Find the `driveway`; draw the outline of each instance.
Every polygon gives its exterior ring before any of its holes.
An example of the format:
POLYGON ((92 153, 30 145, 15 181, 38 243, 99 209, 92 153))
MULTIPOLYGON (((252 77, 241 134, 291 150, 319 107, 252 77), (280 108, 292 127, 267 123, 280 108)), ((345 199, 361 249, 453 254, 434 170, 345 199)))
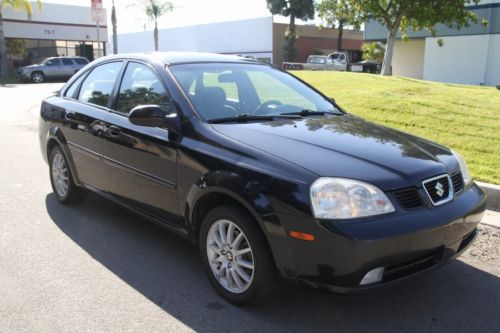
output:
MULTIPOLYGON (((308 288, 288 285, 280 287, 268 303, 240 308, 230 305, 216 295, 205 276, 195 247, 178 237, 142 220, 113 204, 91 195, 83 204, 73 207, 59 205, 51 192, 47 168, 38 147, 36 107, 42 97, 59 88, 62 84, 0 86, 0 150, 2 154, 0 171, 0 332, 97 332, 101 331, 124 332, 194 331, 211 332, 371 332, 453 332, 458 331, 497 332, 500 325, 500 268, 498 256, 484 258, 470 253, 444 267, 393 287, 365 295, 345 296, 319 292, 308 288)), ((492 235, 498 235, 496 229, 482 228, 492 235)))

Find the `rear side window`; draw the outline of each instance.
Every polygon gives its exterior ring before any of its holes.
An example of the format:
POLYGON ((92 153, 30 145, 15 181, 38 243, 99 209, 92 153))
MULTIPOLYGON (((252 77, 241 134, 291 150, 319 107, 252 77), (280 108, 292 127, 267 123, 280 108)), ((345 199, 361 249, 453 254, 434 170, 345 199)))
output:
POLYGON ((73 59, 76 63, 80 65, 84 65, 88 64, 88 61, 86 59, 82 58, 73 58, 73 59))
POLYGON ((135 106, 142 105, 152 104, 160 106, 166 114, 170 113, 171 103, 171 98, 155 73, 148 67, 142 64, 130 62, 127 66, 119 91, 117 106, 117 110, 124 113, 129 113, 135 106))
POLYGON ((123 62, 114 62, 101 65, 93 69, 83 82, 80 91, 78 100, 81 101, 103 106, 107 106, 108 104, 113 87, 123 62))
POLYGON ((76 81, 74 81, 71 85, 66 91, 64 96, 70 98, 74 98, 75 96, 75 94, 78 88, 85 77, 85 75, 81 75, 76 81))
POLYGON ((60 60, 61 59, 56 58, 48 60, 45 64, 48 66, 60 66, 61 64, 60 60))
POLYGON ((67 58, 62 58, 62 61, 63 65, 73 65, 73 63, 71 59, 67 58))

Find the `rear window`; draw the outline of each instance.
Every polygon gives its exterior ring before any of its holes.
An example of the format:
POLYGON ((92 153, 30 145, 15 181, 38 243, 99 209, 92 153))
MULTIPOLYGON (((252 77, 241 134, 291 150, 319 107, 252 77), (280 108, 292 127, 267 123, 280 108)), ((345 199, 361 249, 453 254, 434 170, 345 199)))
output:
POLYGON ((62 58, 62 61, 63 65, 73 65, 73 61, 72 63, 71 59, 67 58, 62 58))
POLYGON ((77 64, 84 65, 88 64, 88 63, 87 59, 81 58, 73 58, 73 59, 77 64))

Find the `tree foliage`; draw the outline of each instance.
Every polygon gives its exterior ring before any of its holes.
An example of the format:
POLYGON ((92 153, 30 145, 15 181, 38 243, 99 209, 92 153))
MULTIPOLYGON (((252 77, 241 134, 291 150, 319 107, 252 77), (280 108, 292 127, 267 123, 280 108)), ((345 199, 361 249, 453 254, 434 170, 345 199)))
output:
POLYGON ((343 30, 346 25, 350 25, 358 29, 360 28, 362 22, 362 17, 358 11, 353 10, 350 2, 345 0, 322 0, 321 2, 317 3, 316 8, 319 16, 326 24, 334 29, 337 24, 338 28, 338 34, 337 49, 342 51, 342 46, 343 30))
POLYGON ((295 41, 297 39, 295 21, 296 19, 305 20, 313 19, 315 10, 313 0, 267 0, 267 4, 268 8, 273 15, 279 15, 291 18, 290 19, 290 23, 284 37, 285 41, 284 46, 284 57, 286 61, 293 61, 296 54, 295 41))
POLYGON ((443 24, 451 28, 459 29, 470 24, 472 22, 477 22, 477 16, 465 6, 479 3, 479 0, 344 0, 350 4, 352 9, 361 15, 365 20, 374 19, 387 27, 388 32, 385 56, 383 64, 382 73, 384 76, 390 74, 390 69, 394 44, 398 32, 400 32, 403 39, 407 38, 407 33, 408 29, 416 30, 426 29, 436 36, 435 25, 439 23, 443 24))
MULTIPOLYGON (((17 11, 23 11, 31 18, 33 11, 33 7, 31 2, 27 0, 0 0, 0 62, 1 76, 5 78, 8 74, 7 55, 7 48, 3 28, 3 17, 2 13, 5 8, 11 8, 17 11)), ((37 6, 39 11, 41 11, 42 5, 41 1, 37 0, 37 6)))
POLYGON ((11 57, 16 56, 24 56, 26 53, 25 45, 25 41, 22 39, 7 39, 6 42, 6 54, 11 57))
POLYGON ((362 44, 361 49, 363 53, 362 58, 363 56, 363 60, 369 60, 379 62, 381 63, 383 61, 385 52, 385 48, 382 44, 378 42, 375 42, 367 43, 366 42, 362 44))

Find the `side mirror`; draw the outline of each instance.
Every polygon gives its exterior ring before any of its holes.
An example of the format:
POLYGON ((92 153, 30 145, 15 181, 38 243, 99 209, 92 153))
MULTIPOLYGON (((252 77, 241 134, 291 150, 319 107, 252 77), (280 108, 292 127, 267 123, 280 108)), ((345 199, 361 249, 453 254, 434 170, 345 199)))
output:
POLYGON ((170 131, 176 132, 175 123, 173 120, 177 119, 177 114, 173 113, 166 115, 160 106, 156 105, 139 105, 134 108, 130 112, 128 116, 128 120, 135 125, 151 127, 162 127, 166 128, 170 131))

